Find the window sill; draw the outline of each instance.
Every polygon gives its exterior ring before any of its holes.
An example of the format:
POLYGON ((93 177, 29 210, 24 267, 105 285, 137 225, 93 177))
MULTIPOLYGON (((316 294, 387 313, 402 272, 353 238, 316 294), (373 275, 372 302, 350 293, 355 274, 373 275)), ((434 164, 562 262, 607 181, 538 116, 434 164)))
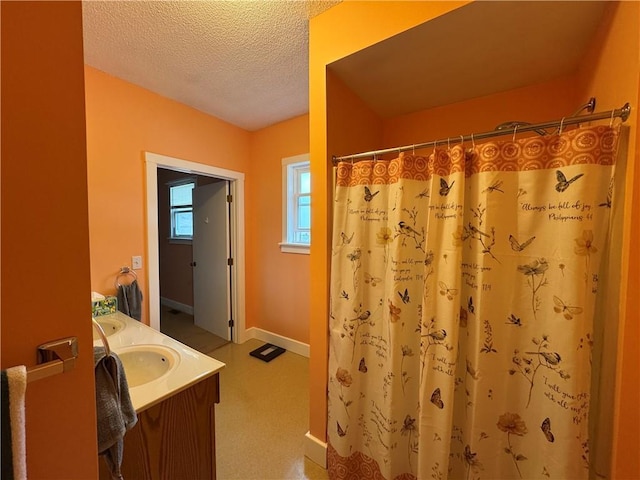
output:
POLYGON ((192 239, 190 238, 175 238, 169 237, 168 240, 168 244, 173 244, 192 245, 192 239))
POLYGON ((296 244, 281 242, 283 243, 279 243, 280 248, 282 253, 305 254, 309 255, 310 251, 310 245, 302 244, 296 244))

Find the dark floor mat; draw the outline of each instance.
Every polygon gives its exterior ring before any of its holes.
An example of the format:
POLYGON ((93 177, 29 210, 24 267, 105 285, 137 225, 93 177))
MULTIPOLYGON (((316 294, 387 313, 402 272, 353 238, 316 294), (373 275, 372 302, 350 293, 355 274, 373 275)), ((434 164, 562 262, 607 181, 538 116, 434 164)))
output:
POLYGON ((250 352, 250 355, 256 358, 258 358, 266 362, 269 362, 286 351, 285 349, 268 343, 250 352))

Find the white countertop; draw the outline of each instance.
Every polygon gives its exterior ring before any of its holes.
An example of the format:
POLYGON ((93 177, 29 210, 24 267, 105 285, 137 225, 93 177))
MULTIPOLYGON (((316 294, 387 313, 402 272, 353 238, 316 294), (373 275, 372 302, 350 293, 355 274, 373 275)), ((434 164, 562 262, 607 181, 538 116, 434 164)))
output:
MULTIPOLYGON (((119 312, 113 314, 97 317, 96 320, 111 318, 126 323, 124 328, 107 337, 111 350, 117 354, 119 350, 136 345, 161 345, 171 349, 178 354, 179 360, 174 368, 166 374, 155 380, 129 389, 132 402, 135 409, 138 413, 191 386, 196 383, 215 374, 225 367, 225 364, 199 352, 148 326, 119 312)), ((102 346, 101 340, 94 340, 94 346, 102 346)))

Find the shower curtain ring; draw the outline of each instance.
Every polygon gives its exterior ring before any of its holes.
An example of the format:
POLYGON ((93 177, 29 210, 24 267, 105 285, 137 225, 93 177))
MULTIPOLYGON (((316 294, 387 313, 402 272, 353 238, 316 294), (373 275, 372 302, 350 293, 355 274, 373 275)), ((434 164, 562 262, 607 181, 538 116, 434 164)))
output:
POLYGON ((474 135, 472 132, 471 135, 472 149, 476 150, 475 149, 476 145, 475 144, 474 135))
POLYGON ((447 151, 449 154, 450 150, 450 139, 448 136, 447 141, 447 151))
POLYGON ((608 126, 611 128, 613 126, 614 120, 615 109, 611 111, 610 125, 608 126))
POLYGON ((514 128, 514 130, 512 138, 512 142, 515 142, 515 139, 518 127, 518 124, 516 124, 514 128))
POLYGON ((412 147, 412 154, 415 155, 415 144, 413 144, 412 147))
POLYGON ((563 126, 565 118, 566 117, 562 117, 559 128, 558 135, 562 134, 563 126))

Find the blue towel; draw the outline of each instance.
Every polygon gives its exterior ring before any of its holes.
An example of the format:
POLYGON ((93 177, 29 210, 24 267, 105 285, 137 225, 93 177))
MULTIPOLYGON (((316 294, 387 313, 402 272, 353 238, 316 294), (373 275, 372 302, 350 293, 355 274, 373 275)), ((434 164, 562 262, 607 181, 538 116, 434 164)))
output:
POLYGON ((130 285, 119 285, 117 295, 118 309, 123 313, 137 320, 141 320, 141 314, 142 294, 136 279, 130 285))
POLYGON ((123 479, 120 470, 123 455, 124 437, 125 433, 137 423, 137 416, 130 399, 129 390, 123 366, 117 354, 113 353, 106 357, 104 347, 94 347, 94 364, 95 368, 97 424, 98 440, 98 453, 104 456, 107 465, 113 479, 123 479))

